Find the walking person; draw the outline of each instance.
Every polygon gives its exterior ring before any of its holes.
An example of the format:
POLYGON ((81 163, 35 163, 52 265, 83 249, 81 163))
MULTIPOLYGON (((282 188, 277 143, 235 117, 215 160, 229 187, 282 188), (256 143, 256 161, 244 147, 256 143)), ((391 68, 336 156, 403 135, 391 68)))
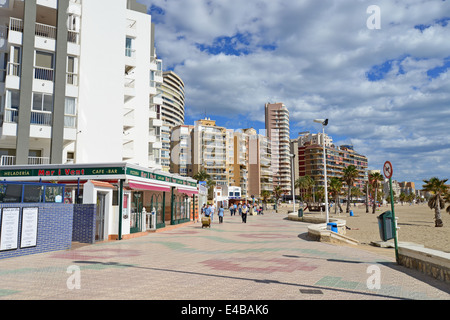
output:
POLYGON ((219 222, 219 223, 223 223, 224 209, 222 204, 218 210, 219 222))
POLYGON ((246 204, 243 204, 242 209, 241 215, 242 219, 242 222, 245 223, 246 223, 247 217, 248 208, 246 204))
POLYGON ((211 223, 213 222, 213 218, 215 211, 215 207, 214 203, 213 203, 210 208, 211 208, 210 215, 211 219, 211 223))
POLYGON ((237 208, 238 208, 239 215, 242 216, 242 203, 240 202, 237 208))

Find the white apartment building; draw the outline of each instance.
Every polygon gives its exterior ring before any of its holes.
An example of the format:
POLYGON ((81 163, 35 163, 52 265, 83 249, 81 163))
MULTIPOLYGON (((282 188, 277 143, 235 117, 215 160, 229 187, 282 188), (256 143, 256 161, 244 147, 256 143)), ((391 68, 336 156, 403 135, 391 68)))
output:
POLYGON ((160 128, 162 124, 154 98, 162 81, 162 61, 157 59, 154 46, 154 26, 146 7, 133 0, 5 0, 0 2, 0 64, 3 68, 0 79, 1 110, 0 115, 0 153, 3 165, 128 162, 144 167, 160 167, 160 128))
POLYGON ((162 170, 169 172, 170 170, 170 154, 171 132, 173 128, 184 124, 185 116, 185 98, 184 83, 180 77, 173 71, 163 72, 163 83, 160 88, 157 98, 161 98, 161 119, 163 123, 161 130, 161 140, 162 144, 161 155, 161 160, 162 170))

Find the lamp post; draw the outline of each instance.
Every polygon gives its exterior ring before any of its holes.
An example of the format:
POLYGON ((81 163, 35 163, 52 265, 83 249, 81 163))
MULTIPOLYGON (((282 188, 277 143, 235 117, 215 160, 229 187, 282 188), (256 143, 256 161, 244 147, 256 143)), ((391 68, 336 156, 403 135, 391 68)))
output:
POLYGON ((323 150, 324 170, 324 174, 325 194, 325 200, 326 218, 326 222, 328 225, 329 221, 329 217, 328 200, 327 181, 327 175, 326 156, 325 136, 325 128, 328 124, 328 119, 324 120, 325 119, 315 119, 314 122, 322 124, 323 130, 323 150))
POLYGON ((295 180, 294 182, 295 176, 294 172, 295 158, 295 154, 289 154, 289 155, 291 159, 291 187, 293 198, 293 212, 295 215, 296 208, 295 191, 295 180))

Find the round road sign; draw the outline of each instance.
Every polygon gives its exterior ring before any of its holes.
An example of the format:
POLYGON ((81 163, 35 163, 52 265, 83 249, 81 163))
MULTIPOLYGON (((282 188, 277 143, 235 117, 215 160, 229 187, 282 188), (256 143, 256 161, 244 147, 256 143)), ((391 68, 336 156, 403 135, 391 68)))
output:
POLYGON ((389 179, 392 178, 393 174, 393 167, 391 163, 392 162, 387 161, 384 165, 383 170, 385 177, 389 179))

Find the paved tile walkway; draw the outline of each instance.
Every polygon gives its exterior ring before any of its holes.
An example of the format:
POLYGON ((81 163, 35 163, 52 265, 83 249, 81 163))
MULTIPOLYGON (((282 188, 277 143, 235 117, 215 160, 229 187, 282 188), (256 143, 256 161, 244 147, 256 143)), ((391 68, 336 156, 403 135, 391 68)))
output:
POLYGON ((310 241, 306 238, 307 224, 285 220, 285 215, 271 213, 260 216, 249 216, 246 224, 242 223, 239 216, 225 216, 223 225, 215 221, 210 229, 202 229, 200 223, 187 224, 175 229, 125 241, 117 241, 77 247, 71 250, 0 260, 0 300, 34 299, 45 300, 135 299, 142 300, 288 300, 323 299, 330 300, 417 299, 450 300, 450 286, 419 273, 397 265, 390 257, 353 247, 335 245, 310 241), (379 283, 379 288, 372 286, 379 283))

